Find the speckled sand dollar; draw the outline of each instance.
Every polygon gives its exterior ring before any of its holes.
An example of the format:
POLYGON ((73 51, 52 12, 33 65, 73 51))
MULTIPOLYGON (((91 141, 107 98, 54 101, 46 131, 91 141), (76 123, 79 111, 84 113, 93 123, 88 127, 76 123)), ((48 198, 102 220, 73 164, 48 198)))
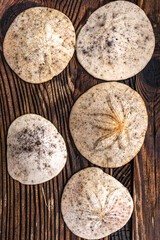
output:
POLYGON ((44 118, 38 115, 34 114, 27 114, 20 117, 13 121, 9 128, 8 132, 7 141, 7 157, 8 171, 12 178, 24 184, 39 184, 47 181, 58 175, 63 168, 66 162, 67 156, 67 152, 65 143, 62 137, 55 127, 51 122, 44 118))
POLYGON ((127 163, 134 158, 139 151, 143 144, 148 124, 148 117, 145 105, 140 95, 128 86, 118 82, 108 82, 99 84, 93 87, 83 94, 75 103, 72 108, 69 121, 70 131, 76 146, 80 153, 91 162, 102 167, 119 167, 127 163))
POLYGON ((121 183, 111 176, 105 173, 99 168, 92 167, 84 169, 73 175, 66 185, 63 192, 62 196, 61 205, 62 214, 65 222, 69 229, 76 235, 82 238, 89 239, 99 239, 109 235, 123 227, 127 223, 131 216, 133 209, 133 201, 128 191, 121 183))
POLYGON ((33 7, 35 8, 30 8, 19 14, 15 19, 9 28, 6 34, 3 45, 3 50, 5 58, 7 62, 12 69, 20 78, 28 82, 33 83, 40 83, 45 82, 51 79, 55 76, 62 72, 68 64, 73 55, 75 46, 75 31, 73 26, 69 18, 61 12, 54 9, 43 7, 33 7))
POLYGON ((114 1, 103 6, 92 13, 88 20, 79 33, 77 41, 77 57, 82 66, 92 75, 97 78, 110 81, 111 80, 119 80, 128 78, 135 75, 143 69, 152 57, 155 45, 155 39, 152 26, 149 20, 143 10, 133 3, 125 1, 114 1))

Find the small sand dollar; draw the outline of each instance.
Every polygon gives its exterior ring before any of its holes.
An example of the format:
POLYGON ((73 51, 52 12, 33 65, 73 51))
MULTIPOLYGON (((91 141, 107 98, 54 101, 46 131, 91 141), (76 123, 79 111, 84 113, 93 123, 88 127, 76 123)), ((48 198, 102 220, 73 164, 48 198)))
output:
POLYGON ((9 28, 6 34, 3 45, 3 50, 4 56, 7 62, 14 72, 22 79, 28 82, 33 83, 40 83, 45 82, 51 79, 55 76, 62 72, 68 64, 73 55, 75 46, 75 31, 71 21, 68 17, 61 12, 57 10, 45 7, 33 7, 35 8, 30 8, 24 11, 17 16, 9 28))
POLYGON ((11 177, 16 180, 24 184, 39 184, 47 181, 58 175, 65 165, 67 157, 67 152, 65 143, 62 137, 55 127, 51 122, 40 116, 35 114, 27 114, 20 117, 13 121, 9 128, 8 132, 7 141, 7 161, 8 171, 11 177))
POLYGON ((69 229, 76 235, 82 238, 89 239, 99 239, 103 238, 120 229, 127 223, 131 216, 133 209, 133 201, 128 191, 121 183, 111 176, 105 173, 99 168, 92 167, 84 169, 73 175, 66 185, 63 192, 62 196, 61 205, 62 214, 65 222, 69 229))
POLYGON ((69 121, 69 125, 72 137, 77 148, 83 156, 87 158, 90 162, 103 167, 119 167, 127 163, 134 158, 139 151, 143 144, 148 124, 148 117, 145 105, 140 95, 135 91, 126 85, 118 82, 108 82, 99 84, 93 87, 83 94, 75 103, 72 108, 69 121))
POLYGON ((79 33, 77 41, 77 57, 82 66, 92 75, 97 78, 110 81, 111 80, 119 80, 128 78, 134 76, 144 68, 151 58, 155 47, 155 39, 152 26, 144 11, 136 5, 127 1, 112 1, 92 13, 88 20, 79 33))

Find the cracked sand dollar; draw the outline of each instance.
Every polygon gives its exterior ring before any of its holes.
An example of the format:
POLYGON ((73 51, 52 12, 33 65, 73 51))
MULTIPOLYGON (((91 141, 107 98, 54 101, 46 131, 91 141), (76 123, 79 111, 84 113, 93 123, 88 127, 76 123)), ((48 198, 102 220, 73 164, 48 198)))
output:
POLYGON ((76 235, 82 238, 89 239, 98 239, 103 238, 120 229, 127 223, 131 216, 133 209, 133 201, 128 191, 121 183, 111 176, 103 172, 100 168, 91 167, 82 170, 75 174, 71 178, 66 185, 63 192, 62 196, 61 205, 61 209, 64 220, 69 229, 76 235))
POLYGON ((136 5, 130 2, 124 1, 114 1, 101 7, 91 14, 87 22, 80 31, 77 41, 77 58, 86 71, 97 78, 109 81, 112 80, 119 80, 128 78, 134 76, 144 68, 152 57, 155 45, 155 39, 152 26, 144 11, 136 5))
POLYGON ((51 122, 44 118, 38 115, 34 114, 26 114, 15 119, 10 126, 8 131, 7 142, 7 161, 8 171, 11 177, 16 180, 24 184, 39 184, 47 181, 58 175, 65 165, 67 157, 67 152, 65 143, 62 137, 55 127, 51 122))
POLYGON ((11 68, 19 77, 25 81, 32 83, 40 83, 45 82, 51 79, 60 73, 65 69, 73 55, 75 46, 75 31, 71 21, 68 17, 59 11, 50 8, 44 7, 33 7, 35 8, 30 8, 24 11, 17 16, 9 28, 6 34, 3 45, 3 50, 4 56, 7 62, 11 68))
POLYGON ((73 106, 70 115, 69 123, 70 131, 76 146, 80 153, 91 162, 102 167, 111 167, 109 168, 119 167, 127 163, 134 158, 141 148, 146 134, 148 123, 148 117, 145 105, 140 95, 128 86, 118 82, 109 82, 107 83, 103 83, 96 85, 80 96, 73 106))

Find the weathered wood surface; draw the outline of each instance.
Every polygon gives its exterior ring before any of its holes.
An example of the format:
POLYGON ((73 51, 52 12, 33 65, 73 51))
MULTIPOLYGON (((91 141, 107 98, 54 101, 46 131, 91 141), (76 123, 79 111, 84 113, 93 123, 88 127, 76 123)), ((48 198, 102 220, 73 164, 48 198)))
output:
MULTIPOLYGON (((1 132, 0 147, 0 239, 5 240, 40 240, 76 240, 80 239, 70 232, 64 223, 62 217, 60 210, 60 201, 63 188, 65 184, 72 174, 83 168, 93 165, 80 155, 76 148, 70 135, 68 124, 69 114, 74 101, 84 92, 93 85, 102 82, 90 76, 77 61, 77 69, 73 58, 63 73, 48 82, 37 85, 33 85, 25 82, 18 78, 14 72, 9 68, 4 59, 2 51, 2 46, 3 38, 7 29, 16 15, 26 8, 33 5, 38 4, 54 8, 59 10, 66 14, 72 21, 77 33, 88 17, 94 10, 108 2, 104 0, 52 0, 36 1, 8 0, 0 0, 0 31, 0 96, 0 128, 1 132), (14 180, 7 174, 6 144, 7 130, 12 121, 19 116, 26 113, 35 113, 39 114, 53 122, 63 136, 67 144, 68 152, 68 158, 67 163, 64 169, 57 177, 46 183, 35 186, 25 186, 14 180)), ((133 216, 129 223, 119 231, 104 240, 160 240, 160 132, 160 0, 139 0, 137 1, 132 1, 139 5, 147 14, 153 25, 156 37, 156 47, 154 55, 147 67, 138 75, 123 82, 135 89, 140 93, 146 104, 149 117, 149 125, 144 145, 139 153, 132 162, 120 168, 114 169, 105 169, 105 171, 111 174, 115 177, 128 188, 132 195, 134 200, 134 211, 133 216)))

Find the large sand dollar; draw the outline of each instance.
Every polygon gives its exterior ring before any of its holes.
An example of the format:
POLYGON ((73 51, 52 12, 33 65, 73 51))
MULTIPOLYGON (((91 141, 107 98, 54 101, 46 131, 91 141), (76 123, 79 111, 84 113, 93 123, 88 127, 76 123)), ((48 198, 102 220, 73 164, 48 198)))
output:
POLYGON ((82 66, 92 75, 97 78, 105 80, 119 80, 128 78, 133 76, 139 72, 144 68, 151 58, 155 47, 155 39, 152 27, 150 22, 143 10, 134 4, 126 1, 114 1, 107 4, 93 12, 86 23, 81 30, 78 36, 77 43, 77 57, 82 66))
POLYGON ((7 141, 7 157, 8 171, 12 178, 24 184, 39 184, 47 181, 51 179, 57 175, 63 168, 66 162, 67 156, 67 152, 65 143, 62 137, 55 127, 51 122, 40 116, 35 114, 27 114, 20 117, 13 121, 9 128, 8 132, 7 141))
POLYGON ((128 221, 131 216, 133 209, 133 202, 131 197, 127 189, 118 181, 114 178, 107 174, 102 171, 101 169, 92 167, 84 169, 73 175, 66 185, 63 192, 62 196, 61 205, 62 214, 65 222, 69 229, 75 234, 82 238, 89 239, 100 239, 105 237, 118 230, 124 226, 128 221))
POLYGON ((139 151, 143 144, 148 123, 148 117, 145 105, 142 99, 138 93, 126 85, 118 82, 113 83, 102 83, 95 86, 90 89, 81 96, 79 98, 75 103, 72 108, 69 121, 70 131, 76 146, 80 153, 91 162, 102 167, 119 167, 130 161, 139 151))
POLYGON ((12 69, 20 78, 28 82, 33 83, 39 83, 44 82, 50 80, 53 76, 57 75, 64 70, 73 55, 75 46, 75 31, 73 26, 71 22, 68 17, 59 11, 50 8, 44 7, 35 7, 26 10, 18 15, 13 22, 7 32, 4 41, 3 46, 3 50, 5 58, 7 62, 12 69))

